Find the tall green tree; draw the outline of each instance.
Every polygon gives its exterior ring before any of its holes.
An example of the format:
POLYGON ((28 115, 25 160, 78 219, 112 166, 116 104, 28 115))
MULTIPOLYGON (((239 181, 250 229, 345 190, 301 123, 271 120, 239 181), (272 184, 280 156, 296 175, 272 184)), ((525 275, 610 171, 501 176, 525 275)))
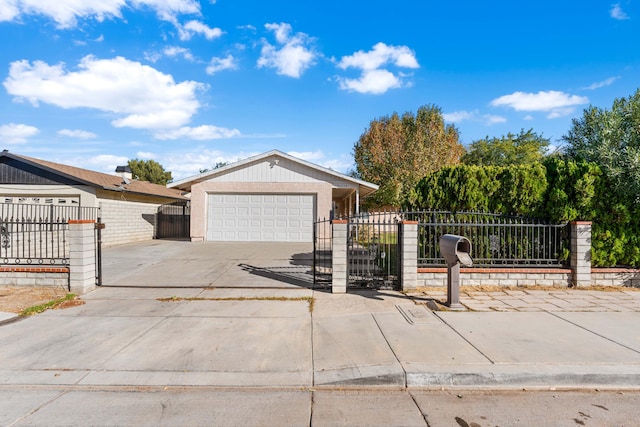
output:
POLYGON ((419 108, 416 114, 408 112, 401 117, 396 113, 373 120, 354 146, 354 154, 357 175, 362 179, 379 185, 380 189, 367 199, 366 203, 371 206, 399 206, 408 201, 417 182, 426 175, 443 167, 457 164, 464 149, 459 142, 458 130, 452 125, 445 125, 441 110, 433 105, 427 105, 419 108))
POLYGON ((472 142, 461 159, 462 163, 470 165, 488 166, 526 165, 541 162, 548 150, 550 143, 549 139, 543 137, 530 129, 525 132, 523 128, 518 134, 509 133, 505 136, 498 138, 491 138, 487 137, 472 142))
POLYGON ((149 182, 161 185, 165 185, 172 181, 172 175, 170 171, 165 171, 163 166, 154 160, 147 160, 133 159, 128 161, 128 165, 130 168, 134 177, 140 180, 149 182))
POLYGON ((600 167, 604 175, 609 179, 613 186, 612 191, 622 200, 628 200, 635 204, 640 204, 640 88, 634 94, 627 98, 620 98, 615 100, 610 110, 599 108, 592 106, 584 110, 582 118, 572 120, 572 127, 567 135, 562 138, 566 144, 565 149, 567 154, 572 158, 594 162, 600 167))

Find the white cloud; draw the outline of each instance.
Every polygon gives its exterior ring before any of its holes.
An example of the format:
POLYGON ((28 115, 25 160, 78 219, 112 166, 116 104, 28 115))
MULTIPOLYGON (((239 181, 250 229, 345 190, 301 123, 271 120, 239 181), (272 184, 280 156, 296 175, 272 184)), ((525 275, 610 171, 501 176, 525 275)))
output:
POLYGON ((586 87, 585 87, 581 89, 588 90, 593 90, 608 86, 609 86, 614 83, 614 82, 620 78, 620 76, 614 76, 616 77, 611 77, 603 81, 594 83, 586 87))
POLYGON ((495 124, 502 123, 506 123, 507 119, 505 117, 494 115, 490 115, 486 114, 488 115, 483 115, 482 117, 486 125, 490 126, 495 124))
POLYGON ((158 156, 154 153, 150 152, 137 152, 136 155, 137 158, 144 160, 155 160, 157 157, 158 156))
POLYGON ((350 67, 365 70, 374 70, 386 65, 391 64, 403 68, 410 68, 415 69, 419 68, 414 52, 406 46, 389 46, 381 42, 375 45, 372 50, 365 52, 361 50, 349 56, 344 56, 337 65, 340 69, 346 69, 350 67))
POLYGON ((324 157, 324 153, 320 150, 319 150, 311 152, 311 151, 304 152, 290 151, 287 154, 300 159, 308 161, 312 161, 325 158, 324 157))
POLYGON ((70 159, 68 164, 87 169, 92 170, 100 171, 104 173, 114 174, 117 166, 127 165, 129 158, 122 156, 103 154, 87 158, 82 158, 70 159))
POLYGON ((322 166, 342 173, 346 173, 350 169, 354 168, 353 159, 346 155, 339 158, 330 159, 326 159, 317 163, 322 166))
POLYGON ((207 40, 212 40, 221 36, 224 32, 219 28, 212 28, 201 22, 196 20, 192 20, 183 25, 178 25, 179 36, 181 40, 190 40, 195 34, 199 34, 204 36, 207 40))
POLYGON ((235 58, 229 54, 226 58, 218 57, 212 57, 210 62, 206 69, 207 74, 212 75, 220 71, 227 70, 234 70, 238 68, 235 58))
POLYGON ((327 158, 321 149, 314 151, 301 152, 293 151, 288 151, 287 154, 297 158, 311 162, 324 167, 330 169, 344 173, 353 167, 353 158, 348 155, 343 155, 338 158, 327 158))
POLYGON ((168 46, 163 51, 165 55, 170 57, 181 56, 185 59, 189 61, 193 61, 194 59, 193 55, 191 53, 188 49, 182 47, 174 46, 168 46))
POLYGON ((381 94, 393 88, 412 86, 403 80, 406 75, 402 73, 395 74, 384 67, 392 66, 400 68, 418 69, 419 65, 413 51, 406 46, 390 46, 379 42, 369 52, 359 51, 351 55, 342 57, 336 66, 341 69, 355 68, 361 71, 360 78, 352 79, 341 77, 337 78, 341 89, 360 93, 381 94))
POLYGON ((340 89, 362 93, 377 94, 382 94, 393 88, 397 88, 402 86, 402 81, 392 73, 386 70, 365 70, 359 79, 339 78, 339 83, 340 89))
POLYGON ((97 135, 94 133, 82 130, 77 130, 63 129, 58 131, 58 135, 72 137, 70 138, 87 139, 91 139, 96 138, 97 135))
POLYGON ((28 138, 32 137, 39 133, 38 128, 24 124, 20 124, 10 123, 11 124, 1 125, 0 128, 0 142, 8 144, 22 144, 27 142, 28 138))
POLYGON ((517 111, 542 111, 548 113, 547 118, 553 118, 560 117, 570 114, 575 110, 574 106, 586 104, 589 102, 588 98, 564 93, 559 91, 541 91, 537 93, 527 93, 518 91, 511 94, 502 96, 491 101, 490 105, 495 107, 498 106, 503 106, 511 108, 517 111))
POLYGON ((172 172, 172 177, 176 180, 199 174, 201 169, 210 169, 218 163, 228 162, 229 163, 234 163, 240 160, 260 154, 259 152, 249 152, 227 153, 217 150, 210 150, 203 147, 194 147, 193 151, 189 152, 182 151, 169 154, 156 160, 164 166, 165 170, 172 172))
POLYGON ((241 136, 240 130, 223 128, 211 125, 201 125, 203 126, 191 127, 185 126, 177 129, 173 129, 156 132, 154 135, 156 139, 167 140, 183 139, 202 140, 225 139, 241 136))
POLYGON ((109 18, 122 18, 122 9, 127 8, 139 9, 144 8, 149 8, 155 11, 160 19, 173 22, 179 14, 200 14, 200 6, 198 0, 62 0, 49 1, 35 0, 0 0, 0 21, 10 21, 19 20, 22 15, 42 15, 51 19, 56 22, 59 28, 71 28, 76 26, 78 19, 94 19, 100 22, 109 18))
POLYGON ((171 75, 164 74, 151 67, 119 57, 113 59, 99 60, 92 56, 83 58, 76 71, 67 71, 63 64, 49 65, 41 61, 35 61, 31 64, 25 60, 11 63, 8 77, 3 83, 8 93, 16 97, 16 101, 27 100, 37 107, 39 101, 67 109, 78 108, 90 108, 112 113, 120 117, 112 121, 113 126, 155 129, 177 127, 185 125, 197 111, 201 105, 196 98, 196 91, 203 88, 202 84, 191 81, 176 83, 171 75))
POLYGON ((480 114, 478 110, 470 111, 461 110, 456 112, 450 113, 444 113, 443 116, 444 120, 448 122, 459 123, 463 121, 467 121, 482 122, 486 125, 489 126, 499 123, 503 123, 507 122, 507 119, 501 116, 485 114, 480 114))
POLYGON ((443 113, 443 119, 448 122, 458 123, 467 120, 475 120, 475 114, 476 113, 462 110, 463 111, 459 111, 450 113, 443 113))
POLYGON ((619 3, 617 4, 613 4, 610 10, 610 14, 611 18, 618 20, 626 20, 631 18, 622 10, 622 9, 619 3))
POLYGON ((264 25, 266 29, 274 32, 278 44, 281 45, 280 48, 271 44, 264 40, 261 55, 257 62, 258 68, 272 68, 276 69, 277 74, 297 78, 301 76, 304 71, 314 64, 318 55, 313 49, 312 45, 313 39, 306 34, 302 33, 298 33, 291 35, 292 29, 291 25, 286 23, 277 24, 273 23, 264 25))

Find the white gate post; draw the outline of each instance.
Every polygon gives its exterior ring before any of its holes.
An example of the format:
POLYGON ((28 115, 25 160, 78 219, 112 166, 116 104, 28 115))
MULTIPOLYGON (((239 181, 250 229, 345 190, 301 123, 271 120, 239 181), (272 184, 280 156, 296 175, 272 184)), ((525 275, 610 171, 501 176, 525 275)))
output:
POLYGON ((346 293, 348 278, 347 241, 348 235, 348 220, 334 220, 331 222, 333 231, 332 242, 332 293, 346 293))
POLYGON ((591 230, 592 222, 588 221, 574 221, 570 223, 571 229, 571 251, 572 287, 591 286, 591 230))
POLYGON ((417 275, 418 235, 418 221, 403 221, 399 223, 400 231, 399 235, 402 239, 398 243, 400 251, 400 290, 406 290, 415 289, 417 286, 417 275))
POLYGON ((95 231, 95 220, 69 220, 69 264, 70 292, 78 294, 83 294, 95 289, 96 283, 96 274, 95 231))

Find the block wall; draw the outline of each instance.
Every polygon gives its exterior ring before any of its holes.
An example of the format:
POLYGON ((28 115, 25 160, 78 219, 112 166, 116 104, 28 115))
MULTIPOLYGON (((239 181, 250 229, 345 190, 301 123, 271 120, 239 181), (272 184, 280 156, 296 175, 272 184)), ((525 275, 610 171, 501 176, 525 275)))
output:
POLYGON ((159 204, 134 202, 114 200, 102 200, 100 203, 102 221, 106 226, 102 233, 102 241, 104 246, 111 246, 139 241, 150 240, 155 237, 156 219, 156 215, 159 204))
POLYGON ((69 269, 64 267, 58 268, 30 267, 0 267, 0 286, 31 287, 59 287, 69 289, 69 269))

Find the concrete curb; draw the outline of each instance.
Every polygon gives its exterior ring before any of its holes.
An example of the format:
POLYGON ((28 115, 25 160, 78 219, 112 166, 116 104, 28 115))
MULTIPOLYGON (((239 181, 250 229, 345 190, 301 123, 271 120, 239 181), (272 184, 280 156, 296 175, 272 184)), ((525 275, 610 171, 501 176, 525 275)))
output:
POLYGON ((0 325, 11 323, 20 319, 19 315, 15 313, 3 312, 0 311, 0 325))

